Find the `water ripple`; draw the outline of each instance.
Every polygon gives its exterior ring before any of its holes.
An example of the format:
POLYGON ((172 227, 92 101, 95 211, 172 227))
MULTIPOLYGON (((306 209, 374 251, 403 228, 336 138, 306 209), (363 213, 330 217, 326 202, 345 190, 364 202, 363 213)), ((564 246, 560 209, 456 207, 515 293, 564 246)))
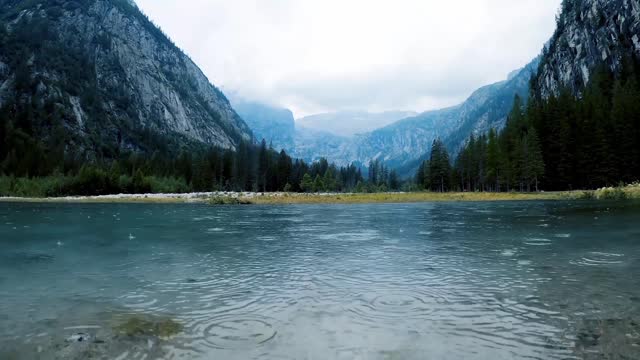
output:
POLYGON ((436 292, 418 291, 410 291, 400 289, 396 290, 390 290, 384 294, 365 294, 358 296, 356 302, 346 310, 354 314, 363 321, 371 323, 375 323, 380 320, 417 319, 429 319, 430 315, 437 311, 446 301, 445 297, 436 292))
MULTIPOLYGON (((444 204, 209 208, 205 206, 166 206, 62 207, 33 218, 30 212, 0 219, 21 230, 3 229, 0 245, 0 359, 15 344, 32 349, 41 346, 55 358, 64 358, 64 339, 75 332, 109 334, 113 314, 166 314, 183 325, 183 333, 148 347, 147 339, 110 342, 108 335, 97 357, 109 358, 294 359, 393 359, 474 359, 579 359, 575 346, 582 318, 613 319, 638 317, 640 306, 636 272, 640 262, 640 246, 633 241, 638 233, 632 220, 625 222, 620 231, 607 227, 585 228, 585 215, 563 211, 563 218, 552 215, 556 205, 544 203, 492 204, 444 204), (112 230, 115 218, 121 218, 122 229, 112 230), (34 220, 48 218, 46 227, 34 220), (137 236, 134 242, 127 239, 129 232, 137 236)), ((599 351, 630 334, 614 327, 606 334, 612 341, 586 350, 599 351)), ((602 223, 612 221, 606 213, 599 213, 602 223)), ((600 335, 597 326, 584 332, 600 335)), ((606 358, 606 354, 594 353, 594 358, 606 358)), ((639 354, 627 346, 630 355, 639 354)))
POLYGON ((573 260, 571 263, 575 265, 586 266, 605 266, 618 265, 623 264, 624 255, 622 254, 601 252, 591 252, 577 260, 573 260))
POLYGON ((196 329, 201 331, 201 336, 207 345, 219 349, 250 349, 265 343, 275 338, 278 333, 272 324, 274 321, 267 318, 257 317, 238 317, 226 316, 219 318, 212 319, 209 323, 196 329))

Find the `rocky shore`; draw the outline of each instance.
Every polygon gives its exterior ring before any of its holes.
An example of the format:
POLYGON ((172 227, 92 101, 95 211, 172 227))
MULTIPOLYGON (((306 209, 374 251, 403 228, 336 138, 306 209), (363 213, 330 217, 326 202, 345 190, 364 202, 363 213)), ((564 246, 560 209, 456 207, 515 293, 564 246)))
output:
POLYGON ((278 192, 270 193, 248 192, 204 192, 188 193, 120 194, 96 196, 77 196, 46 198, 0 197, 0 202, 32 202, 55 203, 185 203, 219 205, 264 204, 347 204, 370 203, 405 203, 459 201, 521 201, 544 200, 635 200, 640 199, 640 184, 635 183, 624 187, 606 188, 590 191, 541 192, 531 193, 503 192, 499 193, 481 192, 438 193, 428 192, 351 193, 292 193, 278 192))

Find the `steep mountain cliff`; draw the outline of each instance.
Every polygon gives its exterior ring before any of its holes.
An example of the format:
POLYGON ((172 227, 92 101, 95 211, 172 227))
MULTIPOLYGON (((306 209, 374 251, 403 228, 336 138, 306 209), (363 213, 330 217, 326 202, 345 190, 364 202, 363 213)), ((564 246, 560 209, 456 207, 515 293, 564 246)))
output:
MULTIPOLYGON (((500 129, 504 127, 508 114, 512 108, 515 96, 517 95, 525 102, 529 96, 530 84, 531 78, 535 75, 540 64, 540 56, 532 61, 523 68, 511 73, 506 81, 491 85, 486 88, 488 93, 484 101, 477 102, 459 115, 459 119, 448 135, 442 139, 450 152, 457 153, 471 134, 480 134, 487 133, 491 128, 500 129)), ((462 106, 469 106, 466 103, 462 106)), ((474 94, 468 101, 474 97, 474 94)))
POLYGON ((564 0, 561 13, 558 18, 556 31, 545 51, 539 73, 536 78, 536 88, 544 98, 558 94, 560 88, 565 87, 577 94, 589 82, 590 76, 598 65, 604 65, 614 72, 620 72, 625 57, 632 55, 640 55, 640 2, 636 0, 564 0))
POLYGON ((236 113, 224 95, 212 85, 198 67, 140 12, 131 0, 1 0, 0 5, 0 97, 1 119, 41 143, 64 142, 65 151, 87 158, 113 157, 123 151, 140 151, 151 153, 161 148, 169 152, 176 151, 185 146, 204 144, 234 149, 241 140, 252 140, 251 130, 236 113))
POLYGON ((273 145, 274 149, 280 150, 284 149, 290 153, 294 146, 295 140, 295 121, 292 112, 288 109, 276 107, 261 103, 242 100, 237 100, 232 98, 232 105, 237 112, 252 130, 257 140, 265 139, 269 143, 273 145))
POLYGON ((322 158, 328 159, 341 165, 348 165, 358 160, 350 156, 349 147, 354 139, 346 137, 338 136, 332 133, 305 128, 300 126, 296 126, 295 139, 295 146, 289 151, 293 156, 311 162, 316 161, 322 158))

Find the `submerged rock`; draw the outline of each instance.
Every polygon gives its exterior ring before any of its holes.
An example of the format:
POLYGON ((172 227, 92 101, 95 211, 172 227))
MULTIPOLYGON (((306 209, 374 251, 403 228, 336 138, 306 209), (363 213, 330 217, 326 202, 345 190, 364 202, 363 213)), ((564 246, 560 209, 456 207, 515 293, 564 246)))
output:
POLYGON ((66 339, 66 342, 70 343, 79 342, 87 342, 91 341, 92 337, 90 334, 84 333, 77 333, 72 335, 66 339))
POLYGON ((114 327, 114 332, 118 335, 132 338, 139 337, 169 338, 176 335, 182 331, 183 327, 181 324, 174 320, 169 318, 157 318, 146 315, 135 315, 126 319, 114 327))
POLYGON ((50 330, 46 336, 31 338, 0 339, 0 360, 75 360, 98 359, 129 359, 136 353, 136 358, 159 359, 167 358, 166 345, 170 343, 172 337, 180 333, 183 329, 183 325, 171 318, 146 314, 126 314, 127 309, 117 313, 93 313, 75 317, 71 315, 65 320, 51 320, 39 325, 50 330), (91 326, 81 327, 72 327, 74 330, 65 330, 65 327, 75 323, 96 324, 91 326))
POLYGON ((640 323, 634 320, 628 319, 608 319, 604 320, 587 320, 583 321, 576 335, 575 346, 575 351, 577 355, 584 359, 640 359, 640 323))

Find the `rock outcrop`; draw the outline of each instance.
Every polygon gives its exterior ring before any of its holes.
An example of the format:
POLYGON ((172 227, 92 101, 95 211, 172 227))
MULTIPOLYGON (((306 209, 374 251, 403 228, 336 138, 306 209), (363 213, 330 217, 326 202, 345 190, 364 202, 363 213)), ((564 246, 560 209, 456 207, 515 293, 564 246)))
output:
POLYGON ((536 87, 542 96, 547 97, 558 94, 560 89, 564 87, 576 94, 587 84, 595 68, 600 65, 604 65, 614 72, 619 71, 625 58, 633 54, 640 55, 640 0, 564 0, 562 11, 558 18, 556 31, 545 50, 539 72, 536 78, 536 87))

